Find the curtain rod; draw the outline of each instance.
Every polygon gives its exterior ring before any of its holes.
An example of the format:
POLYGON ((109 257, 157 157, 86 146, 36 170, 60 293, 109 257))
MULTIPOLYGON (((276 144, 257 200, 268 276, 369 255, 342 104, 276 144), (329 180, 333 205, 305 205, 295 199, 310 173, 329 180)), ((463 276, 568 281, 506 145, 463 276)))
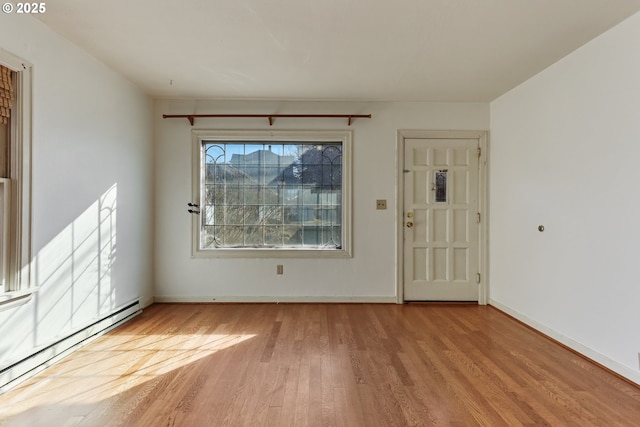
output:
POLYGON ((273 125, 273 119, 278 118, 347 118, 349 127, 352 123, 352 119, 359 118, 372 118, 371 114, 364 115, 356 114, 193 114, 173 115, 163 114, 163 118, 187 118, 191 125, 193 127, 195 118, 268 118, 269 122, 269 125, 273 125))

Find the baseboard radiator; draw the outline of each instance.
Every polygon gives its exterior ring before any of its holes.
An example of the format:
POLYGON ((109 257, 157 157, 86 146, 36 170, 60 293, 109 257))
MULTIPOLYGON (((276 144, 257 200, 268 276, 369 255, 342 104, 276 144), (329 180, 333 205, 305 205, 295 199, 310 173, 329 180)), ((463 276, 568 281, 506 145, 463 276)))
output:
POLYGON ((136 300, 117 310, 104 318, 93 323, 77 331, 66 337, 39 349, 34 353, 0 370, 0 393, 7 391, 27 379, 99 336, 129 320, 141 312, 140 300, 136 300))

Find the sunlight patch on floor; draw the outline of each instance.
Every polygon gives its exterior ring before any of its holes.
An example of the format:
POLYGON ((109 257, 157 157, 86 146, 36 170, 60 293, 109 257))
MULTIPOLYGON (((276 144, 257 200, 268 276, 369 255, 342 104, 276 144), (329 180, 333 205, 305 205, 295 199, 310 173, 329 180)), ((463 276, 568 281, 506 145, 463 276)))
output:
POLYGON ((92 405, 114 397, 131 389, 154 381, 175 371, 253 338, 256 334, 205 334, 203 328, 190 335, 176 334, 133 335, 128 337, 130 345, 119 345, 117 350, 102 349, 99 342, 79 350, 68 358, 51 367, 8 394, 9 401, 1 403, 3 419, 33 409, 36 399, 40 408, 52 405, 62 405, 78 407, 85 405, 92 405), (101 372, 109 372, 109 375, 101 375, 101 372))

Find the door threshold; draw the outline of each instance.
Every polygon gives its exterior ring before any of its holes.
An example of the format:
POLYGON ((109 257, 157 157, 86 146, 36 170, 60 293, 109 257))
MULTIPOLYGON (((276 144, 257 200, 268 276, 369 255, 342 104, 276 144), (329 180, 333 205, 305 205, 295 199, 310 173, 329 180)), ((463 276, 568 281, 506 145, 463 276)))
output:
POLYGON ((424 301, 404 301, 404 304, 425 305, 479 305, 478 301, 430 301, 426 300, 424 301))

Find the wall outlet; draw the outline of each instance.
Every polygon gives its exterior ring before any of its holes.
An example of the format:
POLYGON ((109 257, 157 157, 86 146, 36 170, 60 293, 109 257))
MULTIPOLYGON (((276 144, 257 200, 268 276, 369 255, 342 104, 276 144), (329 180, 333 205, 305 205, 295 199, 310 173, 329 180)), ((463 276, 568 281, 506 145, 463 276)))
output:
POLYGON ((282 275, 283 273, 283 265, 277 265, 276 272, 277 275, 282 275))
POLYGON ((380 210, 384 210, 387 209, 387 201, 383 199, 380 199, 376 200, 376 209, 380 210))

